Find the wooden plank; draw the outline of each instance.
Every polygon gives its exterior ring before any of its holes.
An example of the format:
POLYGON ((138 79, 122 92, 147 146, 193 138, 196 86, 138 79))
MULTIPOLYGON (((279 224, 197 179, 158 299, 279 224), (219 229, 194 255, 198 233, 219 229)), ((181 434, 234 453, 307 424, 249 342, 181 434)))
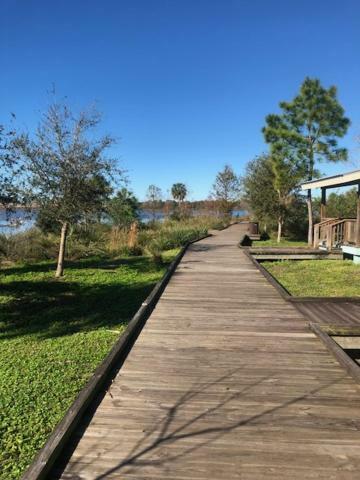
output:
POLYGON ((310 327, 318 336, 335 357, 339 362, 354 379, 360 384, 360 366, 350 358, 332 337, 322 329, 319 325, 314 323, 310 323, 310 327))
POLYGON ((109 380, 109 376, 114 367, 120 368, 142 328, 175 269, 186 251, 187 245, 179 253, 169 267, 163 278, 157 284, 131 320, 128 326, 124 332, 101 364, 96 370, 87 384, 81 391, 61 421, 50 436, 46 443, 22 477, 23 480, 40 480, 46 477, 53 464, 56 460, 70 436, 76 427, 87 408, 104 386, 109 380))
POLYGON ((126 360, 95 412, 90 411, 74 432, 65 455, 55 465, 50 478, 97 480, 108 478, 173 480, 236 479, 248 480, 271 479, 356 479, 360 468, 360 389, 310 329, 303 314, 281 296, 275 285, 269 282, 247 254, 236 246, 245 230, 241 225, 235 225, 190 247, 183 257, 126 360))

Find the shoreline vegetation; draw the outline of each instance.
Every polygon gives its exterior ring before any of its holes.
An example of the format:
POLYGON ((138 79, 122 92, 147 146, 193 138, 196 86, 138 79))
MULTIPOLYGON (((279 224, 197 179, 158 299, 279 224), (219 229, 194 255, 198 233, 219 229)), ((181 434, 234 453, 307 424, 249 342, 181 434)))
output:
POLYGON ((64 277, 54 279, 54 260, 58 243, 57 235, 45 234, 35 228, 17 235, 7 245, 2 237, 0 245, 3 261, 0 271, 0 474, 0 480, 18 480, 95 369, 124 330, 128 322, 154 286, 162 277, 168 265, 185 243, 207 234, 210 229, 221 229, 229 224, 229 220, 207 217, 198 217, 143 226, 135 235, 128 229, 116 229, 101 225, 91 225, 84 231, 80 228, 70 232, 64 277))

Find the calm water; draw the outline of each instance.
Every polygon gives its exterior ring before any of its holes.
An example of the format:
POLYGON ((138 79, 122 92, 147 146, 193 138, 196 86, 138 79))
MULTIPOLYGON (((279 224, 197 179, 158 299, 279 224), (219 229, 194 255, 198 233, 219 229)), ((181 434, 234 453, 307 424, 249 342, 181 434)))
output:
MULTIPOLYGON (((8 218, 6 216, 6 212, 0 208, 0 233, 8 235, 14 234, 25 231, 33 226, 35 222, 36 218, 36 212, 30 215, 22 210, 17 211, 8 218)), ((144 210, 140 210, 140 220, 145 223, 153 220, 153 216, 151 212, 144 210)), ((233 210, 232 215, 236 217, 247 215, 247 212, 243 210, 233 210)), ((166 215, 162 212, 156 212, 155 218, 159 221, 163 221, 166 215)), ((206 215, 206 213, 201 211, 193 212, 194 216, 203 214, 206 215)))
POLYGON ((26 230, 30 228, 34 225, 35 221, 35 214, 31 215, 23 210, 18 210, 7 218, 6 211, 0 208, 0 233, 8 235, 21 232, 26 230))

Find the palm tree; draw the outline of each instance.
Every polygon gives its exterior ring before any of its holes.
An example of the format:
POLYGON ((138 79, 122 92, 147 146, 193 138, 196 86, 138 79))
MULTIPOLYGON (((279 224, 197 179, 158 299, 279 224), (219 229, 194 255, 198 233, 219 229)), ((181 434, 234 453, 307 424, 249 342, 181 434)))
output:
POLYGON ((174 199, 175 200, 180 202, 180 203, 184 201, 186 197, 188 192, 187 191, 186 185, 182 183, 174 183, 171 189, 171 193, 174 199))

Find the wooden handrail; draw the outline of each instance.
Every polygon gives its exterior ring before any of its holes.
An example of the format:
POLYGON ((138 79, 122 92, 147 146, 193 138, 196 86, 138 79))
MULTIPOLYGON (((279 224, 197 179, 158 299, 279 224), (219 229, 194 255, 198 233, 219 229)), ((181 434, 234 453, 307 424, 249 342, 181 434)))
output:
POLYGON ((315 224, 316 225, 323 226, 332 222, 335 221, 339 220, 341 218, 335 217, 337 218, 329 218, 321 221, 315 224))
POLYGON ((314 247, 316 247, 320 244, 325 244, 328 249, 330 249, 334 246, 338 246, 342 244, 352 243, 352 233, 353 227, 350 227, 350 225, 354 225, 357 219, 351 218, 331 218, 333 219, 328 219, 314 225, 314 247))

